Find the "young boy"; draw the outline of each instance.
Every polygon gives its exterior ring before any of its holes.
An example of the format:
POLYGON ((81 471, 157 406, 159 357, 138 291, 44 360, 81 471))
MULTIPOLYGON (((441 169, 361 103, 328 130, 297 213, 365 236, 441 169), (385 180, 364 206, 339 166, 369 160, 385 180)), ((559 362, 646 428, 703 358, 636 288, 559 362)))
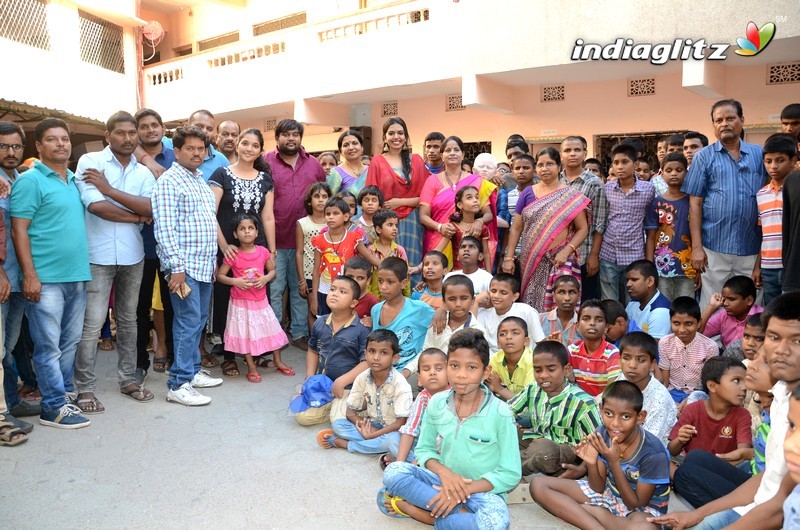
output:
POLYGON ((507 401, 534 381, 532 351, 529 346, 530 340, 528 336, 527 324, 519 317, 510 316, 504 319, 500 324, 497 331, 499 351, 493 354, 490 360, 491 371, 485 382, 495 395, 507 401))
POLYGON ((747 367, 747 362, 752 361, 763 344, 765 339, 765 329, 760 314, 748 316, 742 337, 734 341, 727 346, 723 352, 723 356, 730 357, 743 362, 747 367))
POLYGON ((372 272, 372 266, 366 259, 359 257, 353 257, 346 262, 344 267, 343 276, 352 278, 359 286, 361 294, 354 309, 362 324, 366 327, 371 329, 372 325, 371 318, 371 310, 376 304, 380 302, 379 298, 368 291, 368 285, 372 272))
POLYGON ((598 159, 594 158, 587 158, 582 165, 584 169, 592 173, 599 178, 604 182, 606 178, 603 172, 602 163, 598 159))
POLYGON ((375 330, 368 334, 365 356, 369 368, 355 378, 352 389, 347 399, 346 418, 333 421, 331 429, 321 431, 317 436, 318 443, 325 448, 343 448, 352 453, 375 454, 388 452, 390 445, 398 443, 399 435, 398 431, 407 420, 412 404, 412 394, 410 385, 394 367, 400 352, 397 336, 389 330, 375 330))
POLYGON ((306 382, 315 374, 323 374, 329 377, 333 382, 332 390, 333 400, 320 407, 315 407, 300 396, 292 402, 292 411, 296 413, 295 420, 301 425, 305 426, 318 424, 330 419, 331 423, 346 417, 345 405, 352 385, 357 376, 369 368, 363 355, 369 331, 359 320, 354 310, 357 304, 361 289, 356 281, 346 276, 341 276, 333 280, 330 291, 327 295, 327 303, 332 312, 325 318, 317 319, 310 333, 308 350, 306 354, 306 382))
MULTIPOLYGON (((508 228, 512 224, 516 207, 520 194, 528 187, 530 187, 535 177, 535 159, 531 156, 527 154, 521 154, 512 159, 512 173, 515 184, 513 188, 507 190, 501 189, 498 194, 498 227, 501 221, 507 224, 503 228, 508 228)), ((501 245, 498 245, 498 251, 505 247, 505 243, 504 239, 507 235, 507 230, 504 230, 502 236, 499 235, 501 245)), ((516 249, 514 258, 517 258, 521 250, 521 246, 518 244, 516 249)), ((501 251, 498 255, 497 263, 502 264, 503 257, 501 251)))
POLYGON ((605 335, 606 340, 618 348, 621 338, 628 333, 638 331, 642 331, 637 325, 635 321, 629 319, 625 308, 619 301, 607 299, 600 302, 601 307, 607 318, 607 323, 605 335))
POLYGON ((565 471, 565 465, 574 465, 580 462, 573 449, 602 424, 595 400, 577 386, 570 383, 567 378, 569 363, 567 349, 558 341, 546 340, 538 344, 533 352, 533 360, 535 384, 529 385, 510 400, 509 405, 523 431, 520 445, 523 475, 538 473, 559 476, 565 471))
POLYGON ((418 357, 419 371, 419 384, 423 389, 414 400, 407 422, 399 429, 400 437, 398 444, 390 443, 389 454, 391 458, 385 455, 381 458, 381 465, 383 469, 392 461, 400 461, 411 462, 415 461, 413 450, 418 437, 424 413, 431 397, 444 390, 449 388, 446 369, 447 357, 443 351, 435 348, 429 348, 422 351, 418 357))
POLYGON ((712 296, 709 306, 703 310, 699 331, 708 337, 719 336, 723 347, 727 347, 730 343, 742 336, 746 321, 749 316, 763 312, 763 308, 755 304, 757 292, 755 284, 752 279, 746 276, 734 276, 725 282, 721 293, 716 293, 712 296))
POLYGON ((612 148, 612 166, 616 179, 605 184, 604 188, 608 206, 608 215, 600 251, 600 281, 602 298, 620 300, 619 280, 627 264, 645 258, 644 221, 647 208, 656 194, 651 183, 637 179, 634 174, 634 166, 637 159, 635 148, 629 145, 618 144, 612 148))
POLYGON ((687 167, 691 164, 694 154, 696 153, 709 144, 708 139, 706 135, 695 131, 689 131, 684 135, 683 154, 687 161, 687 167))
POLYGON ((688 163, 682 154, 670 153, 665 157, 663 175, 668 187, 667 191, 653 199, 648 208, 644 226, 647 233, 646 258, 655 263, 659 277, 659 290, 671 301, 680 296, 693 296, 699 279, 691 261, 691 244, 689 226, 689 196, 680 190, 686 174, 688 163))
POLYGON ((460 270, 453 270, 445 276, 445 280, 456 275, 466 275, 472 282, 475 290, 474 294, 477 295, 488 290, 492 277, 491 273, 484 269, 480 268, 484 261, 481 241, 477 238, 473 236, 465 236, 461 240, 458 250, 458 258, 462 267, 460 270))
POLYGON ((641 330, 657 339, 662 338, 670 332, 670 321, 669 314, 670 302, 658 289, 659 279, 655 264, 651 260, 636 260, 626 268, 626 285, 631 301, 626 307, 626 311, 630 320, 634 321, 641 330))
POLYGON ((580 300, 580 286, 577 279, 570 275, 562 275, 556 279, 553 285, 553 298, 558 307, 547 313, 540 314, 540 324, 547 340, 556 340, 567 346, 583 338, 577 330, 577 306, 580 300))
POLYGON ((658 528, 647 524, 647 516, 659 516, 666 513, 669 500, 669 459, 664 447, 657 438, 640 426, 646 415, 643 411, 643 394, 635 385, 626 381, 618 381, 611 384, 603 396, 601 414, 604 424, 577 447, 576 453, 588 466, 588 480, 575 481, 550 477, 537 477, 531 483, 530 489, 534 500, 545 509, 570 524, 583 528, 658 528))
POLYGON ((771 180, 769 184, 760 189, 756 195, 756 199, 759 211, 758 215, 763 234, 761 248, 753 273, 753 277, 757 288, 763 288, 763 302, 765 306, 773 299, 781 294, 783 282, 782 243, 783 185, 786 177, 793 171, 798 160, 797 153, 797 139, 785 134, 775 134, 768 138, 763 147, 763 161, 771 180))
POLYGON ((651 177, 653 176, 653 172, 650 165, 648 161, 640 158, 636 163, 634 172, 637 179, 645 181, 650 181, 651 177))
POLYGON ((378 284, 383 301, 372 308, 371 315, 374 330, 387 329, 392 331, 397 335, 400 345, 399 356, 395 366, 401 372, 421 351, 428 327, 433 317, 434 310, 423 302, 406 298, 403 294, 403 290, 408 283, 408 266, 405 260, 395 257, 388 257, 383 260, 378 268, 378 284))
POLYGON ((644 398, 643 411, 647 414, 643 426, 645 430, 651 433, 659 439, 665 447, 668 443, 669 435, 676 421, 677 408, 669 392, 652 374, 656 366, 658 351, 658 344, 656 340, 646 333, 640 331, 626 334, 621 340, 620 347, 620 362, 621 374, 619 380, 626 380, 634 384, 642 391, 644 398))
POLYGON ((383 208, 384 202, 383 192, 376 186, 366 186, 358 193, 357 202, 361 209, 361 216, 355 222, 365 232, 365 244, 370 244, 378 237, 373 224, 373 216, 379 209, 383 208))
MULTIPOLYGON (((373 215, 372 220, 377 237, 368 248, 369 252, 373 255, 378 262, 382 262, 386 258, 391 256, 399 258, 407 263, 408 259, 405 249, 394 241, 398 233, 398 227, 399 219, 397 215, 394 211, 386 209, 380 209, 373 215)), ((375 269, 372 275, 369 290, 372 294, 379 295, 378 278, 377 269, 375 269)), ((410 296, 410 287, 407 283, 403 290, 404 296, 410 296)))
POLYGON ((433 250, 425 254, 422 265, 422 277, 424 282, 424 286, 421 291, 415 289, 410 296, 414 300, 421 300, 430 306, 434 309, 439 309, 444 307, 443 297, 442 296, 443 282, 448 264, 448 258, 441 252, 433 250))
POLYGON ((573 369, 573 375, 571 379, 582 389, 592 396, 597 396, 602 393, 606 386, 620 375, 619 358, 619 350, 604 339, 606 324, 606 318, 599 301, 595 299, 584 302, 578 312, 579 330, 583 338, 568 347, 570 363, 573 369))
POLYGON ((661 369, 661 381, 668 389, 675 403, 680 404, 681 411, 687 396, 701 387, 701 371, 707 360, 719 356, 719 350, 715 342, 697 331, 701 314, 699 304, 691 297, 677 297, 669 309, 671 333, 660 339, 658 346, 659 360, 658 364, 661 369))
POLYGON ((522 318, 528 327, 528 335, 533 346, 544 339, 544 334, 539 323, 539 316, 535 309, 526 304, 516 302, 519 296, 519 282, 513 275, 505 273, 498 273, 491 280, 488 292, 482 293, 476 297, 474 308, 477 308, 477 320, 485 331, 486 339, 489 343, 491 352, 494 353, 498 351, 497 330, 501 321, 510 316, 516 316, 522 318))
POLYGON ((426 524, 444 528, 478 528, 480 523, 490 520, 492 528, 508 528, 510 521, 507 505, 502 495, 516 486, 521 478, 517 434, 512 414, 506 403, 494 397, 482 382, 488 374, 489 346, 480 330, 466 329, 453 334, 448 351, 447 375, 452 389, 432 397, 428 405, 415 451, 418 466, 403 462, 393 462, 386 468, 383 479, 385 487, 379 492, 377 502, 380 510, 389 516, 407 515, 426 524))

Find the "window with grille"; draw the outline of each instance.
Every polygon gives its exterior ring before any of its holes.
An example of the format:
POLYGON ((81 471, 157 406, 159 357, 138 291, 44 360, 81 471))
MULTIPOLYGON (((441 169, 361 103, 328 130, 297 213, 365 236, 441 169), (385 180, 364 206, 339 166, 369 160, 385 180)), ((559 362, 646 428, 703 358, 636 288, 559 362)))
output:
POLYGON ((300 12, 278 19, 272 20, 259 24, 253 26, 253 35, 258 36, 307 23, 306 22, 306 12, 300 12))
POLYGON ((769 85, 793 83, 800 83, 800 62, 777 64, 769 65, 767 69, 767 84, 769 85))
POLYGON ((124 73, 123 36, 123 28, 119 26, 83 11, 79 10, 80 52, 82 61, 118 73, 124 73))
POLYGON ((239 31, 234 32, 203 40, 198 42, 198 50, 202 52, 214 48, 239 41, 239 31))
POLYGON ((0 1, 0 37, 44 50, 50 50, 50 41, 47 29, 47 0, 19 0, 9 1, 0 1))

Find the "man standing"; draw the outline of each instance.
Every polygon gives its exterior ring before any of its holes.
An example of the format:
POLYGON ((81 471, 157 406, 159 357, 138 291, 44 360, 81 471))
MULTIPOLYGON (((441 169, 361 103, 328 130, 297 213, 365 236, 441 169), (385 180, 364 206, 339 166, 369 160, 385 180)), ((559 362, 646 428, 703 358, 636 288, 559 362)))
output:
POLYGON ((34 345, 33 361, 42 394, 40 424, 65 429, 75 429, 88 426, 91 422, 80 414, 80 409, 67 401, 67 393, 73 390, 72 380, 76 348, 81 335, 86 304, 86 282, 91 279, 84 212, 74 175, 67 167, 72 152, 68 125, 60 119, 46 118, 35 127, 36 147, 40 158, 26 174, 13 183, 11 199, 12 236, 23 278, 22 290, 26 299, 25 308, 34 345))
POLYGON ((236 164, 237 159, 236 150, 237 142, 240 132, 240 127, 235 121, 227 120, 220 123, 217 129, 216 140, 215 144, 218 151, 226 157, 230 165, 236 164))
POLYGON ((79 160, 76 173, 76 183, 87 211, 85 216, 92 278, 87 286, 86 309, 81 340, 77 349, 75 379, 78 394, 76 404, 84 414, 100 414, 106 409, 95 396, 96 376, 97 337, 108 315, 108 302, 112 286, 114 290, 114 307, 117 326, 118 380, 122 394, 140 402, 152 401, 154 395, 135 380, 137 352, 136 310, 142 277, 144 253, 140 225, 151 220, 152 214, 150 196, 156 181, 151 173, 132 156, 138 141, 136 121, 131 114, 120 110, 109 118, 106 125, 105 139, 108 145, 103 151, 83 155, 79 160))
POLYGON ((190 406, 210 404, 211 399, 197 392, 195 388, 219 386, 223 380, 211 377, 202 369, 198 343, 207 318, 216 263, 217 237, 216 207, 213 193, 207 185, 199 168, 203 162, 209 142, 204 132, 195 127, 177 128, 172 140, 176 162, 158 178, 152 200, 158 254, 162 268, 168 275, 168 286, 174 313, 173 332, 174 361, 170 367, 167 400, 190 406))
POLYGON ((275 224, 277 255, 276 276, 270 287, 270 303, 278 321, 282 321, 283 303, 283 293, 289 285, 289 304, 291 312, 291 330, 292 344, 304 351, 307 350, 308 321, 307 316, 307 301, 300 296, 298 286, 300 281, 305 282, 303 278, 298 279, 295 263, 295 227, 298 220, 307 215, 304 203, 305 192, 313 183, 325 181, 325 173, 318 161, 309 155, 301 146, 304 128, 302 124, 292 119, 285 119, 278 123, 275 132, 277 146, 275 150, 265 154, 264 158, 270 166, 274 182, 274 204, 279 205, 275 209, 275 224))
POLYGON ((692 243, 692 264, 696 271, 703 272, 700 305, 706 307, 714 293, 720 292, 725 281, 735 275, 751 276, 761 244, 761 230, 758 224, 758 211, 755 195, 765 185, 767 174, 763 164, 761 147, 745 142, 741 139, 744 121, 742 105, 736 100, 720 100, 712 106, 711 114, 715 135, 718 141, 696 153, 682 188, 683 192, 690 195, 690 227, 692 243))
POLYGON ((440 173, 444 169, 444 165, 442 155, 442 143, 444 142, 445 138, 443 134, 439 132, 431 132, 424 138, 424 152, 426 168, 431 175, 440 173))

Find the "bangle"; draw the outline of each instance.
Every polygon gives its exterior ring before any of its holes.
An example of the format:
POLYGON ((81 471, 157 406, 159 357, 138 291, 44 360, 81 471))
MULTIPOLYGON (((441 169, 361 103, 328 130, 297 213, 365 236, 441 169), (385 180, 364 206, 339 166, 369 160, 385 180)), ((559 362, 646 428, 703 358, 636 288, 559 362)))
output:
POLYGON ((514 261, 514 258, 512 257, 504 257, 503 261, 514 261))
POLYGON ((575 246, 574 246, 570 243, 568 243, 567 246, 568 246, 572 249, 575 254, 578 254, 578 252, 575 246))
POLYGON ((438 231, 441 235, 441 232, 442 224, 440 223, 438 223, 437 229, 437 233, 438 231))

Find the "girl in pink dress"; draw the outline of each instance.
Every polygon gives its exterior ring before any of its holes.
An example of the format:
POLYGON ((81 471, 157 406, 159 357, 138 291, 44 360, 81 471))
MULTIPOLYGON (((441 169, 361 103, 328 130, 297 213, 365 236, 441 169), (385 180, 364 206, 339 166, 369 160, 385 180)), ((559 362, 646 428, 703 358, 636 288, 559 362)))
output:
POLYGON ((238 251, 232 259, 225 258, 217 273, 217 279, 220 283, 231 286, 230 302, 228 311, 224 342, 226 351, 244 355, 248 370, 247 379, 254 383, 261 382, 261 377, 257 370, 253 357, 277 350, 288 343, 288 339, 269 304, 265 285, 275 277, 274 267, 270 261, 271 254, 265 247, 254 244, 258 235, 257 220, 252 214, 244 214, 237 223, 234 236, 239 242, 238 251), (229 271, 233 271, 233 276, 228 276, 229 271))

